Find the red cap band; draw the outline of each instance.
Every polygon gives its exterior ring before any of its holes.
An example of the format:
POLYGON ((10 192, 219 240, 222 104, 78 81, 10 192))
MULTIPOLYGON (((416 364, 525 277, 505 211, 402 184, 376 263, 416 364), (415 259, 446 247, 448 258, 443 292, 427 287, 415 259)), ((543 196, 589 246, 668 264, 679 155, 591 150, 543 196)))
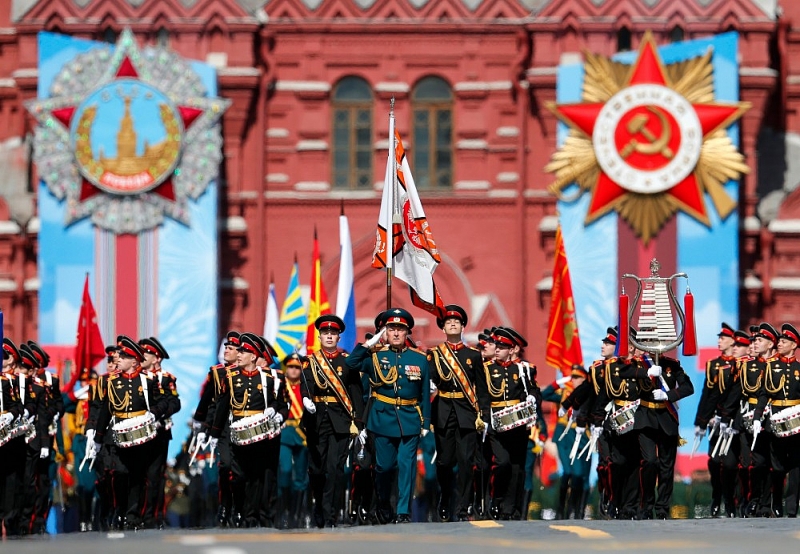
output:
POLYGON ((790 330, 784 330, 782 334, 782 336, 789 339, 796 343, 800 343, 800 337, 796 334, 790 330))
POLYGON ((494 338, 496 343, 501 343, 508 346, 514 346, 514 341, 506 337, 502 336, 495 335, 494 338))
POLYGON ((244 349, 257 356, 261 356, 262 354, 256 347, 248 343, 245 342, 241 344, 240 348, 244 349))
POLYGON ((386 321, 386 325, 393 324, 401 324, 408 327, 408 323, 406 319, 399 316, 390 316, 386 321))
POLYGON ((319 330, 321 331, 324 329, 333 329, 341 332, 341 328, 337 322, 333 321, 324 321, 326 322, 322 322, 319 326, 319 330))
POLYGON ((720 334, 721 335, 722 335, 730 337, 734 337, 734 331, 731 330, 727 328, 722 328, 720 334))

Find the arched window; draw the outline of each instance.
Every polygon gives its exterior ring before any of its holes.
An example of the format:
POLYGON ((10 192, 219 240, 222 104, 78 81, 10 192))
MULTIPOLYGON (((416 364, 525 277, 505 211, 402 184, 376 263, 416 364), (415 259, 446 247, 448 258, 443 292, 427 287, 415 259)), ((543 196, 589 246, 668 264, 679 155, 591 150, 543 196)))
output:
POLYGON ((669 34, 669 39, 671 43, 674 43, 683 41, 685 37, 685 33, 682 27, 678 25, 674 26, 669 34))
POLYGON ((169 47, 170 41, 170 34, 168 30, 164 27, 160 27, 157 32, 156 37, 156 43, 158 47, 165 48, 169 47))
POLYGON ((453 164, 453 96, 449 85, 440 77, 425 77, 417 83, 412 93, 412 114, 413 134, 412 145, 413 159, 412 171, 417 188, 444 188, 452 186, 453 164))
POLYGON ((345 77, 334 88, 332 108, 333 116, 333 145, 332 149, 333 163, 332 185, 336 188, 368 189, 373 186, 372 106, 373 102, 372 92, 367 82, 357 77, 345 77))
POLYGON ((632 34, 630 30, 626 27, 622 27, 617 33, 617 51, 622 52, 631 50, 632 44, 632 34))
POLYGON ((108 27, 103 31, 102 40, 109 44, 115 44, 117 41, 117 34, 112 28, 108 27))

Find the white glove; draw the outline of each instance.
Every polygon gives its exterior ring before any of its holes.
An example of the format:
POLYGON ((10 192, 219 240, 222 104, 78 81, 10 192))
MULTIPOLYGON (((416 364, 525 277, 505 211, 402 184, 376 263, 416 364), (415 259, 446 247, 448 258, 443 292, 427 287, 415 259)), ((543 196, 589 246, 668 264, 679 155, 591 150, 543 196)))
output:
POLYGON ((305 408, 310 414, 314 414, 316 412, 316 408, 315 403, 310 399, 312 398, 304 397, 303 400, 303 404, 305 408))
POLYGON ((30 416, 29 411, 26 409, 24 409, 23 413, 23 417, 26 419, 28 419, 30 416))
POLYGON ((652 378, 656 378, 660 377, 662 373, 662 369, 661 366, 655 365, 654 365, 649 368, 647 372, 648 376, 652 378))
POLYGON ((536 403, 536 400, 534 396, 532 395, 528 395, 526 399, 527 402, 534 405, 535 407, 536 403))
POLYGON ((212 452, 216 449, 218 442, 219 438, 213 438, 213 437, 208 440, 209 451, 212 452))
POLYGON ((725 435, 733 435, 738 434, 738 431, 733 428, 732 426, 728 426, 725 431, 725 435))
POLYGON ((362 446, 366 444, 367 440, 367 433, 366 429, 362 429, 357 438, 358 441, 362 446))
POLYGON ((560 387, 567 383, 571 381, 571 376, 566 376, 556 380, 556 385, 557 383, 560 387))
POLYGON ((560 406, 558 410, 558 417, 561 418, 565 417, 568 411, 564 406, 560 406))
POLYGON ((156 429, 157 430, 158 430, 162 429, 163 425, 164 424, 160 421, 156 421, 154 425, 156 429))
POLYGON ((87 443, 88 444, 93 443, 96 433, 97 432, 93 429, 89 429, 85 431, 85 435, 87 443))
POLYGON ((425 438, 430 431, 427 429, 422 428, 421 431, 420 436, 423 438, 425 438))
POLYGON ((192 418, 191 423, 191 427, 194 432, 196 432, 200 431, 203 427, 203 422, 198 421, 192 418))
POLYGON ((695 428, 694 432, 696 437, 702 437, 704 434, 705 436, 705 429, 699 426, 695 426, 695 428))
POLYGON ((654 400, 659 401, 666 401, 667 399, 667 393, 661 389, 657 389, 653 391, 653 396, 654 400))
POLYGON ((45 447, 42 447, 40 451, 40 459, 47 459, 49 456, 49 448, 45 447))
POLYGON ((602 433, 602 429, 603 430, 601 426, 592 426, 591 430, 591 434, 592 436, 595 440, 599 438, 602 433))
POLYGON ((1 415, 0 416, 0 425, 6 425, 12 422, 14 418, 14 416, 10 413, 5 413, 1 415))
POLYGON ((279 425, 283 422, 283 416, 279 413, 275 413, 273 417, 274 421, 279 425))
POLYGON ((102 448, 102 444, 98 442, 92 442, 91 445, 91 451, 92 453, 90 457, 95 458, 102 448))
POLYGON ((728 427, 729 426, 725 423, 720 423, 719 428, 719 430, 720 434, 724 433, 727 431, 728 427))
POLYGON ((761 420, 755 419, 753 422, 753 434, 755 435, 760 433, 762 429, 762 424, 761 420))
POLYGON ((199 448, 204 448, 207 444, 207 434, 203 432, 199 432, 196 437, 196 444, 199 445, 199 448))
POLYGON ((375 346, 380 341, 386 330, 384 326, 374 335, 363 344, 367 348, 371 348, 375 346))
POLYGON ((267 417, 271 417, 275 415, 275 413, 276 413, 274 409, 275 408, 269 407, 264 412, 267 417))
POLYGON ((577 435, 579 436, 584 435, 586 430, 585 427, 576 427, 575 430, 577 435))

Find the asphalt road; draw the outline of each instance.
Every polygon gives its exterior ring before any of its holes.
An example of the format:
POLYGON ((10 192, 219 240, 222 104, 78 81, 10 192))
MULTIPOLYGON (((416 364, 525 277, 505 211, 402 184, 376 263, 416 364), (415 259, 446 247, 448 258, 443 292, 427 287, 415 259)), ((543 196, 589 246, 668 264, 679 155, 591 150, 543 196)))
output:
POLYGON ((14 553, 103 554, 244 554, 268 552, 292 553, 403 554, 482 554, 567 551, 579 553, 601 551, 630 552, 707 552, 764 554, 770 552, 794 552, 800 544, 800 523, 795 519, 770 520, 758 519, 713 520, 550 522, 546 521, 453 523, 445 524, 415 524, 344 528, 315 531, 239 530, 176 530, 127 533, 92 533, 37 537, 0 542, 0 552, 14 553))

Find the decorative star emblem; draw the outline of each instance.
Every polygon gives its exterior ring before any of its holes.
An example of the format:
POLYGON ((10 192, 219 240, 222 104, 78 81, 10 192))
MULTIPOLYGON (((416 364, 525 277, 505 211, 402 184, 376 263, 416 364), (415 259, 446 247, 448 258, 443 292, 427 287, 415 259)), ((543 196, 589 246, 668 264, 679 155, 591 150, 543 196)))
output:
POLYGON ((89 216, 95 225, 119 233, 134 233, 160 225, 165 215, 184 223, 189 224, 188 200, 198 198, 217 175, 222 156, 219 120, 230 101, 208 97, 199 76, 187 62, 171 51, 148 47, 140 51, 130 30, 125 29, 113 50, 104 44, 76 56, 65 64, 50 86, 48 98, 26 102, 26 107, 38 122, 34 142, 34 157, 40 176, 55 197, 67 200, 66 225, 89 216))
POLYGON ((751 106, 744 102, 729 104, 714 101, 711 53, 682 63, 664 66, 652 36, 649 32, 644 37, 635 65, 629 66, 586 52, 583 103, 547 106, 571 129, 570 135, 545 169, 556 174, 556 181, 548 189, 562 199, 563 189, 574 182, 584 191, 592 191, 586 219, 586 225, 615 209, 647 243, 676 211, 682 211, 710 227, 710 221, 703 194, 707 191, 721 218, 726 218, 735 208, 735 202, 724 190, 724 183, 750 170, 724 131, 751 106))

